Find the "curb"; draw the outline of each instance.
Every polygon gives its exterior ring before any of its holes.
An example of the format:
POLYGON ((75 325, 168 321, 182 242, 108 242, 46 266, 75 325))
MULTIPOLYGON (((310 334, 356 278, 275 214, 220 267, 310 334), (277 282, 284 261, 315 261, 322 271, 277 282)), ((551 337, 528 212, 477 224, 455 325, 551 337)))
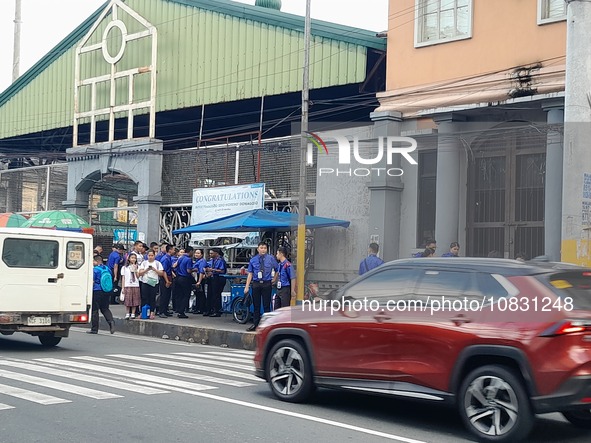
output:
MULTIPOLYGON (((253 351, 256 345, 255 338, 255 333, 249 332, 243 332, 212 328, 195 326, 179 325, 149 320, 136 319, 132 320, 127 320, 120 318, 114 318, 116 332, 166 339, 216 346, 253 351)), ((104 318, 100 318, 100 329, 108 332, 109 328, 104 318)))

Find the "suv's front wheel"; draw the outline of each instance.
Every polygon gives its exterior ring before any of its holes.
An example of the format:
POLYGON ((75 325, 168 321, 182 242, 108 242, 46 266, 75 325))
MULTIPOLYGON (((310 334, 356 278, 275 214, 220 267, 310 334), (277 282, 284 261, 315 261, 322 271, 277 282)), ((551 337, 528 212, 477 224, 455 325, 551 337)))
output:
POLYGON ((510 370, 502 366, 488 365, 473 370, 464 380, 458 393, 459 412, 466 426, 481 441, 498 442, 515 442, 526 437, 532 428, 534 420, 527 394, 520 379, 510 370))
POLYGON ((284 401, 293 402, 302 402, 308 398, 312 390, 313 385, 312 376, 312 371, 309 358, 303 346, 297 341, 290 339, 284 339, 275 344, 270 351, 266 360, 267 364, 267 372, 270 388, 275 396, 284 401))

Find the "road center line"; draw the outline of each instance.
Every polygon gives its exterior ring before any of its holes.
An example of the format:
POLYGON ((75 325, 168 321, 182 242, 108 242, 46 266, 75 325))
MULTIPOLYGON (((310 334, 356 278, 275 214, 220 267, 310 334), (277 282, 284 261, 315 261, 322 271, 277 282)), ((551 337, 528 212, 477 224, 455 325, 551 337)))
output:
POLYGON ((344 423, 300 413, 289 411, 248 402, 220 396, 201 392, 182 390, 187 394, 242 406, 252 409, 257 409, 269 412, 315 422, 367 434, 407 443, 427 443, 423 441, 400 436, 344 423))

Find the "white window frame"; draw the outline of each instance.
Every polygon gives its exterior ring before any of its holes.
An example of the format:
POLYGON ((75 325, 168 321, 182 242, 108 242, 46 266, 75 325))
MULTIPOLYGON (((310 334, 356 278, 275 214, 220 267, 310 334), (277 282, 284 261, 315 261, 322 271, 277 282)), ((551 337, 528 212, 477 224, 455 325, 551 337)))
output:
POLYGON ((435 0, 415 0, 415 27, 414 44, 415 48, 456 41, 468 39, 472 38, 473 18, 473 0, 468 0, 468 12, 469 16, 468 27, 468 32, 464 35, 447 38, 442 38, 424 41, 421 40, 423 32, 424 23, 423 18, 423 11, 427 3, 435 0))
MULTIPOLYGON (((538 0, 537 9, 537 24, 542 25, 550 23, 553 23, 566 20, 567 17, 566 12, 565 8, 565 14, 560 16, 543 18, 544 11, 548 9, 550 0, 538 0)), ((566 6, 566 1, 565 4, 566 6)))

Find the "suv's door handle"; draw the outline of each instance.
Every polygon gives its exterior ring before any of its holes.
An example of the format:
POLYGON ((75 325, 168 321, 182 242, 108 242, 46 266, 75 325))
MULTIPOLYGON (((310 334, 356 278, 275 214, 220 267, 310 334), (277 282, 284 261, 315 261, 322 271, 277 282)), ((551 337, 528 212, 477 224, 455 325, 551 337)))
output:
POLYGON ((450 319, 450 321, 451 321, 457 325, 455 326, 459 326, 462 324, 467 323, 471 323, 472 321, 473 320, 461 314, 457 316, 450 319))
POLYGON ((59 278, 48 278, 48 283, 57 283, 58 279, 59 278))
POLYGON ((386 314, 383 312, 377 314, 373 317, 377 322, 381 322, 380 323, 386 320, 390 320, 392 317, 387 314, 386 314))

